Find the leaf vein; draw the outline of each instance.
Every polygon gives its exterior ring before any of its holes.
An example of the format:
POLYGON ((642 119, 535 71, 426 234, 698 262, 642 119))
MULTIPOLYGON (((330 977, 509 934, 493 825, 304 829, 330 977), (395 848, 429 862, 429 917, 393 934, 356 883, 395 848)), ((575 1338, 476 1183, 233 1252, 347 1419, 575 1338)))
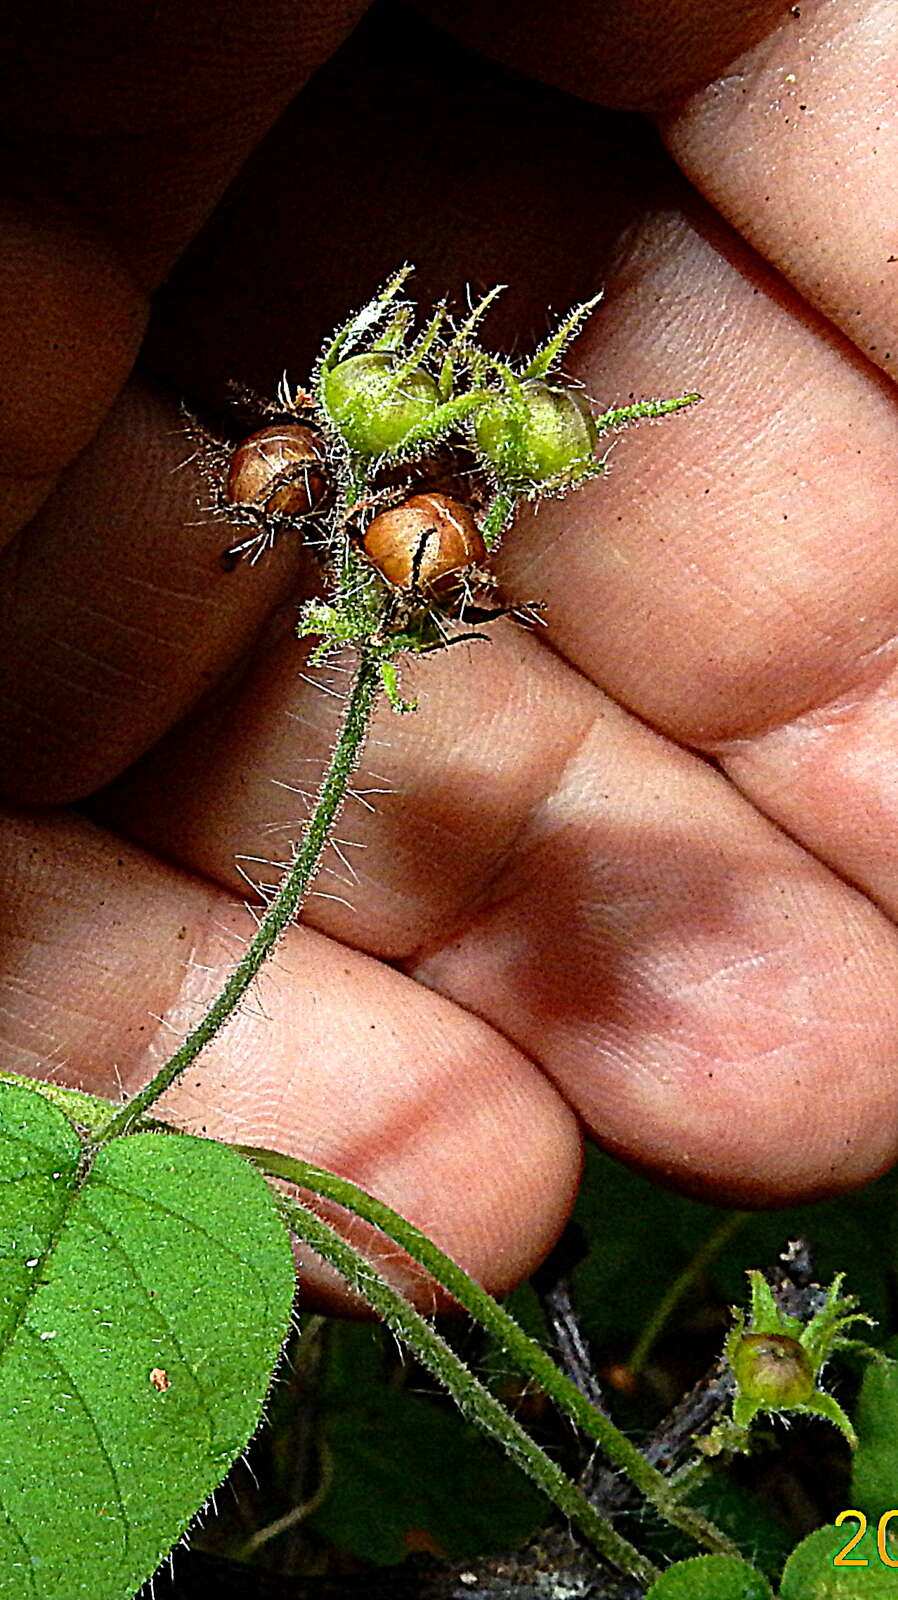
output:
POLYGON ((31 1336, 47 1359, 54 1364, 74 1393, 94 1434, 98 1448, 108 1468, 120 1514, 123 1531, 123 1556, 128 1553, 130 1546, 130 1526, 122 1487, 120 1483, 115 1464, 106 1446, 100 1425, 78 1383, 47 1340, 42 1339, 39 1333, 26 1322, 22 1324, 23 1331, 31 1336))

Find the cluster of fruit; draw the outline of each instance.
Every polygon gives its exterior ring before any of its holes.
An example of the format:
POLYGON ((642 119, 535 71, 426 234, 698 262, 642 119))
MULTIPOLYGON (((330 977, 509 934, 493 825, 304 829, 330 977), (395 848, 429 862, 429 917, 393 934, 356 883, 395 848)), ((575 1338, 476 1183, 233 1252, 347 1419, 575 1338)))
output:
POLYGON ((413 305, 399 297, 410 269, 404 268, 325 345, 306 391, 282 387, 275 403, 259 403, 266 422, 217 463, 216 508, 250 531, 228 554, 257 559, 287 527, 301 527, 320 552, 328 590, 327 604, 315 600, 302 609, 299 632, 321 636, 318 655, 348 643, 388 658, 446 643, 445 615, 479 623, 501 613, 501 607, 486 612, 476 602, 492 584, 484 564, 522 501, 562 494, 606 470, 596 448, 601 434, 638 418, 661 415, 691 403, 696 395, 644 402, 594 416, 585 394, 555 370, 566 348, 598 302, 579 305, 531 358, 515 367, 481 346, 475 333, 498 290, 490 291, 457 326, 441 304, 417 337, 412 332, 413 305))

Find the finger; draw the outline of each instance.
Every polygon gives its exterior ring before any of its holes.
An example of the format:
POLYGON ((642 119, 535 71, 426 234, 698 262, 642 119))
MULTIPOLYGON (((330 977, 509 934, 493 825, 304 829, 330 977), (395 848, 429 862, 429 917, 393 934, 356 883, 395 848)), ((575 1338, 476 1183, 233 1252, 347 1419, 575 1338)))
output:
MULTIPOLYGON (((437 660, 402 664, 403 693, 420 695, 419 713, 401 720, 382 702, 305 916, 332 936, 388 960, 406 962, 465 922, 514 849, 520 829, 588 724, 590 699, 574 675, 520 630, 510 626, 485 632, 482 643, 449 650, 437 660)), ((199 712, 95 802, 94 809, 106 822, 240 894, 249 882, 267 885, 276 879, 309 814, 333 744, 353 663, 351 656, 326 671, 304 672, 307 647, 286 638, 261 657, 243 683, 211 713, 199 712)))
MULTIPOLYGON (((898 39, 894 16, 887 7, 865 11, 841 5, 803 8, 778 29, 763 52, 747 52, 735 76, 707 88, 686 103, 668 130, 674 149, 697 182, 783 272, 854 341, 868 361, 894 377, 898 355, 892 197, 898 184, 898 141, 888 112, 898 39), (775 185, 765 179, 771 170, 779 174, 775 185)), ((858 667, 768 733, 724 743, 718 752, 735 779, 763 806, 895 914, 898 904, 898 876, 890 843, 898 816, 894 774, 898 736, 893 647, 895 615, 890 575, 884 573, 873 621, 875 639, 858 640, 858 667)), ((832 559, 846 561, 846 591, 862 605, 871 590, 857 574, 868 554, 880 569, 894 559, 889 518, 877 507, 871 518, 875 540, 867 540, 851 499, 840 511, 846 538, 837 540, 832 559)), ((877 455, 862 458, 871 493, 884 507, 895 488, 890 455, 894 448, 894 389, 885 390, 888 419, 877 455)))
POLYGON ((894 786, 894 640, 898 632, 898 549, 887 507, 895 495, 898 415, 890 385, 729 237, 666 213, 633 234, 612 283, 600 350, 589 333, 580 346, 585 382, 619 393, 628 375, 637 394, 669 390, 675 370, 707 396, 693 417, 620 441, 607 482, 563 510, 547 507, 506 554, 516 589, 541 577, 555 637, 570 659, 627 705, 677 739, 718 755, 754 800, 842 874, 861 885, 892 913, 898 910, 898 882, 887 842, 898 819, 894 786), (695 314, 696 297, 715 310, 713 330, 695 314), (602 626, 597 628, 592 596, 601 596, 602 626), (662 324, 649 313, 663 304, 662 324))
MULTIPOLYGON (((748 1204, 833 1192, 861 1181, 894 1160, 898 1077, 898 940, 885 919, 766 821, 704 762, 671 746, 622 712, 535 641, 510 628, 494 632, 491 643, 405 670, 402 689, 422 695, 418 715, 401 720, 383 708, 349 805, 305 916, 334 937, 387 957, 500 1030, 541 1064, 596 1137, 648 1170, 715 1198, 748 1204)), ((223 723, 199 717, 135 770, 107 800, 110 818, 175 859, 239 887, 231 853, 254 878, 272 882, 302 824, 332 743, 342 701, 298 677, 295 653, 285 642, 250 676, 223 723)))
POLYGON ((724 8, 714 0, 588 0, 560 9, 549 18, 540 0, 495 0, 487 7, 473 0, 415 0, 419 10, 475 48, 529 76, 606 105, 652 111, 681 99, 684 94, 718 76, 734 58, 764 36, 783 16, 782 0, 765 0, 724 8))
POLYGON ((282 11, 232 5, 148 13, 134 6, 101 9, 86 21, 59 5, 43 10, 40 29, 21 13, 9 22, 2 53, 7 62, 0 128, 16 154, 15 191, 0 207, 0 357, 4 389, 0 420, 0 542, 7 540, 40 508, 56 478, 90 439, 132 366, 146 315, 146 294, 190 238, 281 107, 341 39, 365 6, 319 5, 303 27, 284 29, 282 11))
POLYGON ((304 566, 298 543, 284 540, 267 562, 225 573, 219 557, 229 542, 229 527, 208 512, 208 491, 190 459, 195 451, 178 408, 152 386, 135 383, 123 394, 94 443, 84 452, 27 533, 0 554, 0 581, 6 593, 4 650, 0 664, 0 785, 16 801, 45 803, 81 797, 122 769, 239 664, 255 642, 274 607, 291 593, 304 566))
POLYGON ((652 721, 691 743, 708 744, 757 731, 835 693, 884 642, 897 603, 894 536, 881 517, 882 500, 894 488, 895 405, 890 387, 719 224, 698 209, 671 207, 644 218, 623 243, 610 283, 607 307, 577 346, 577 373, 598 398, 621 396, 628 378, 635 395, 696 387, 705 397, 695 412, 623 437, 609 452, 609 477, 562 507, 547 504, 505 554, 516 587, 538 570, 548 586, 553 628, 564 652, 652 721), (594 595, 602 598, 603 628, 595 628, 594 595), (661 306, 662 316, 648 319, 648 306, 661 306))
MULTIPOLYGON (((152 349, 167 378, 210 401, 225 400, 230 380, 240 379, 271 395, 284 370, 301 382, 327 330, 370 293, 378 275, 395 269, 397 231, 422 263, 422 295, 463 289, 472 264, 514 284, 506 326, 511 343, 529 323, 536 339, 544 335, 547 302, 559 309, 590 289, 594 223, 582 197, 595 191, 597 172, 622 173, 619 146, 608 148, 606 130, 584 131, 579 108, 503 80, 462 55, 434 57, 429 34, 398 59, 393 36, 367 30, 301 99, 257 158, 246 183, 161 302, 152 349), (423 152, 416 131, 427 118, 442 132, 439 150, 423 152), (499 225, 509 202, 517 209, 514 230, 499 225), (300 206, 287 173, 302 174, 300 206), (476 158, 487 144, 493 157, 484 167, 476 158)), ((216 563, 235 534, 203 516, 211 493, 186 462, 193 449, 175 404, 137 384, 9 562, 5 650, 0 666, 0 752, 5 793, 18 802, 65 800, 87 794, 140 754, 241 655, 265 611, 302 572, 289 559, 296 541, 281 540, 271 561, 223 575, 216 563), (235 629, 229 656, 222 633, 235 629)))
POLYGON ((553 1080, 605 1147, 695 1194, 736 1205, 774 1204, 837 1193, 887 1169, 898 1154, 898 944, 894 928, 865 901, 762 819, 711 767, 662 743, 609 706, 600 712, 554 788, 524 822, 513 853, 465 922, 410 965, 416 976, 475 1011, 541 1059, 553 1080))
POLYGON ((691 179, 755 247, 852 340, 871 362, 894 376, 898 368, 898 247, 895 236, 895 199, 898 192, 898 133, 892 113, 898 50, 898 15, 890 4, 857 5, 848 0, 833 4, 794 6, 784 11, 767 36, 731 61, 726 75, 703 85, 680 106, 666 128, 671 147, 691 179))
MULTIPOLYGON (((415 1221, 490 1288, 503 1291, 534 1266, 562 1226, 577 1181, 580 1148, 573 1120, 557 1095, 524 1057, 483 1024, 394 972, 306 930, 293 930, 225 1034, 159 1106, 163 1113, 195 1132, 299 1154, 370 1187, 415 1221)), ((86 823, 60 816, 37 821, 10 814, 2 819, 3 904, 17 908, 3 919, 3 1030, 5 1068, 59 1078, 112 1098, 147 1081, 220 987, 255 924, 230 896, 161 864, 86 823)))
POLYGON ((95 230, 62 205, 5 200, 0 205, 0 370, 4 389, 0 409, 0 546, 13 536, 46 499, 58 475, 89 441, 128 374, 136 354, 146 315, 145 300, 123 264, 95 230))
POLYGON ((255 144, 304 81, 338 45, 365 10, 364 0, 331 0, 298 10, 289 4, 211 3, 147 8, 131 4, 98 7, 87 17, 59 3, 43 8, 39 30, 25 11, 14 14, 4 35, 7 66, 1 126, 35 180, 96 221, 144 287, 153 287, 193 236, 255 144))

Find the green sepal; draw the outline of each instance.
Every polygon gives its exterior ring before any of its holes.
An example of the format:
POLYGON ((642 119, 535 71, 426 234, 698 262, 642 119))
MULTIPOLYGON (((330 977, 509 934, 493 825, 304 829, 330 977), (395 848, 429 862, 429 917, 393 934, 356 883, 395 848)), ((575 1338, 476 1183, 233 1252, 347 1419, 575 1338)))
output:
POLYGON ((566 490, 595 473, 596 432, 586 399, 577 388, 530 379, 523 382, 506 366, 494 361, 493 366, 502 383, 502 391, 487 391, 483 408, 474 425, 475 444, 488 461, 498 486, 521 497, 534 498, 566 490))
POLYGON ((602 296, 601 292, 574 308, 564 319, 555 333, 536 352, 521 374, 523 379, 535 379, 545 377, 564 352, 567 346, 581 330, 588 318, 600 303, 602 296))
POLYGON ((406 263, 391 276, 380 290, 341 327, 324 347, 317 366, 314 385, 319 403, 324 410, 322 391, 323 378, 345 351, 380 321, 414 270, 411 264, 406 263))
POLYGON ((425 448, 438 443, 453 429, 473 415, 483 404, 486 397, 482 392, 473 392, 451 398, 435 406, 431 414, 409 430, 399 444, 381 453, 376 462, 377 467, 401 458, 411 460, 425 448))
POLYGON ((732 1405, 732 1418, 737 1428, 747 1431, 758 1414, 765 1409, 762 1401, 742 1393, 737 1393, 732 1405))
POLYGON ((681 396, 633 403, 627 406, 611 409, 594 417, 595 426, 598 434, 624 427, 631 422, 662 417, 686 408, 700 401, 702 397, 698 392, 690 392, 681 396))
POLYGON ((434 377, 417 363, 396 350, 365 350, 351 354, 331 367, 324 376, 321 385, 322 405, 331 429, 340 436, 350 457, 359 460, 371 460, 407 449, 408 434, 428 424, 431 414, 439 408, 438 390, 434 377))
POLYGON ((378 665, 381 681, 392 709, 399 714, 408 714, 414 712, 419 704, 417 699, 404 699, 400 693, 399 686, 400 681, 398 668, 392 660, 382 659, 378 665))
POLYGON ((370 348, 376 351, 384 350, 389 351, 398 350, 404 342, 405 336, 410 324, 412 315, 412 306, 406 302, 397 310, 384 332, 372 341, 370 348))
POLYGON ((475 383, 479 382, 479 373, 476 369, 481 363, 476 360, 477 355, 482 358, 482 352, 473 350, 470 343, 475 329, 495 300, 505 289, 505 285, 496 285, 484 295, 472 309, 468 317, 453 335, 446 349, 438 383, 442 399, 448 398, 452 390, 456 363, 461 356, 466 355, 475 383))

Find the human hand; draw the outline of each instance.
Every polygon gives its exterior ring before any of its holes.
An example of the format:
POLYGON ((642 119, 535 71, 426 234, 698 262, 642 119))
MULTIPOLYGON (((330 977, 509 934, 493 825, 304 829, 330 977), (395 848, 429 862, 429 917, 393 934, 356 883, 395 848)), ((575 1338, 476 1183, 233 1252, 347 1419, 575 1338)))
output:
POLYGON ((301 382, 319 339, 405 257, 418 262, 420 298, 508 280, 505 347, 543 333, 543 316, 604 285, 607 297, 571 361, 601 406, 698 387, 702 410, 622 438, 608 479, 519 521, 499 561, 509 595, 546 601, 548 628, 531 635, 500 623, 487 644, 410 665, 403 683, 422 708, 401 723, 383 708, 358 786, 383 792, 347 810, 341 830, 359 880, 319 885, 350 902, 314 897, 242 1014, 165 1103, 172 1118, 217 1136, 287 1149, 349 1174, 410 1216, 492 1288, 504 1288, 531 1268, 562 1224, 577 1181, 579 1125, 630 1161, 707 1197, 752 1204, 838 1191, 895 1159, 898 1031, 892 669, 898 590, 885 519, 895 475, 890 214, 885 203, 898 161, 894 132, 876 126, 886 18, 840 3, 729 19, 744 35, 721 41, 697 4, 676 23, 657 11, 637 48, 625 34, 639 10, 572 9, 548 42, 519 5, 516 40, 494 6, 488 48, 606 101, 620 61, 638 60, 625 97, 660 112, 669 145, 718 210, 701 201, 634 126, 440 45, 405 13, 378 12, 243 166, 265 127, 353 18, 319 5, 315 34, 293 39, 282 11, 208 10, 150 25, 115 10, 90 50, 70 55, 58 15, 52 59, 32 53, 6 109, 30 157, 6 226, 3 446, 7 517, 3 754, 6 795, 30 809, 5 818, 5 1064, 111 1094, 143 1083, 206 1001, 249 928, 235 856, 277 858, 298 830, 303 801, 328 751, 340 705, 304 680, 291 622, 309 565, 289 539, 256 568, 219 569, 229 530, 202 514, 176 399, 218 402, 231 378, 271 391, 283 368, 301 382), (160 298, 145 362, 122 390, 139 336, 143 301, 242 167, 242 182, 160 298), (58 94, 22 132, 36 89, 56 73, 58 94), (36 808, 89 796, 94 819, 36 808), (71 204, 61 213, 46 190, 58 183, 71 204))

